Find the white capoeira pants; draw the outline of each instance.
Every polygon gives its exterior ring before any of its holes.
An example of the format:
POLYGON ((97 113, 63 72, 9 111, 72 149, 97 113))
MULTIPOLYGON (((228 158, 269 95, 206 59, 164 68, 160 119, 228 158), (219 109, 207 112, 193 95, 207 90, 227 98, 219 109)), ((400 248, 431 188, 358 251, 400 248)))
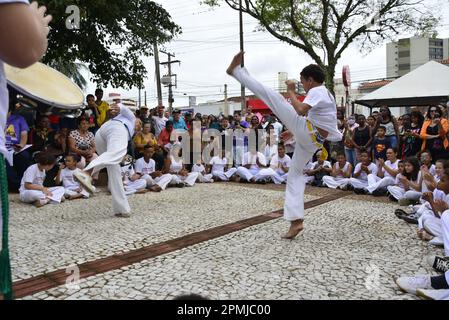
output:
POLYGON ((171 180, 170 184, 175 184, 184 183, 188 186, 193 187, 195 183, 198 178, 199 173, 197 172, 191 172, 186 176, 182 176, 174 174, 173 177, 172 182, 171 180))
POLYGON ((223 171, 218 171, 212 172, 212 176, 215 178, 217 178, 222 181, 229 181, 230 178, 237 172, 237 168, 231 168, 225 172, 223 171))
POLYGON ((273 169, 269 168, 259 169, 252 168, 254 169, 248 169, 244 167, 238 167, 237 172, 238 175, 248 181, 252 180, 253 178, 257 181, 263 180, 263 179, 267 178, 272 177, 276 174, 273 169))
POLYGON ((315 177, 314 176, 310 176, 306 175, 304 176, 305 184, 310 184, 314 182, 315 181, 315 177))
POLYGON ((213 182, 213 176, 212 174, 208 174, 204 175, 200 173, 198 173, 198 175, 197 182, 200 183, 209 183, 213 182))
POLYGON ((147 185, 147 181, 144 179, 141 178, 136 180, 127 182, 128 183, 124 184, 125 194, 127 195, 131 195, 142 189, 146 189, 147 185))
POLYGON ((233 72, 234 77, 241 83, 266 103, 273 112, 294 136, 295 141, 295 150, 292 161, 287 182, 284 210, 284 219, 288 221, 304 220, 304 202, 305 180, 303 173, 304 167, 312 158, 314 154, 318 149, 317 145, 313 141, 307 125, 307 118, 299 115, 295 110, 292 105, 288 103, 284 97, 274 90, 264 86, 250 76, 246 70, 238 67, 233 72))
POLYGON ((387 177, 381 178, 376 175, 372 174, 368 174, 368 187, 364 188, 370 193, 371 193, 378 189, 390 186, 393 186, 395 183, 395 179, 391 177, 387 177))
POLYGON ((68 197, 72 196, 76 196, 80 194, 82 194, 84 198, 89 198, 90 196, 89 192, 88 192, 82 188, 81 187, 81 192, 75 191, 79 188, 65 188, 65 191, 64 196, 68 197))
POLYGON ((277 169, 272 177, 273 180, 275 184, 281 184, 287 181, 288 175, 288 171, 287 173, 285 172, 281 169, 277 169))
POLYGON ((173 179, 173 175, 169 174, 165 174, 161 176, 156 178, 152 178, 150 175, 146 174, 141 177, 142 180, 143 178, 146 182, 146 186, 149 188, 155 185, 157 185, 163 190, 165 190, 169 184, 173 179))
POLYGON ((108 187, 112 195, 112 205, 114 214, 123 213, 130 213, 131 211, 125 192, 124 186, 122 180, 121 169, 120 164, 127 153, 128 141, 129 132, 128 131, 123 124, 117 121, 108 121, 100 127, 95 136, 96 148, 99 155, 96 159, 92 160, 85 170, 86 171, 93 169, 93 174, 104 168, 107 168, 108 178, 108 187))
POLYGON ((398 186, 388 186, 387 189, 388 191, 396 200, 407 199, 415 201, 419 201, 419 200, 422 195, 422 193, 414 190, 410 190, 406 191, 406 190, 398 186))
POLYGON ((336 177, 328 176, 324 176, 323 179, 323 184, 330 188, 335 189, 344 187, 348 185, 350 181, 350 179, 348 178, 336 177))
POLYGON ((35 190, 25 190, 20 192, 20 200, 25 203, 33 203, 39 200, 41 200, 50 199, 52 203, 61 203, 62 197, 64 196, 65 190, 63 187, 53 187, 48 189, 52 194, 51 198, 47 196, 41 191, 35 190))
POLYGON ((369 181, 356 178, 350 178, 349 180, 349 184, 355 189, 366 189, 364 188, 368 187, 368 182, 369 181))

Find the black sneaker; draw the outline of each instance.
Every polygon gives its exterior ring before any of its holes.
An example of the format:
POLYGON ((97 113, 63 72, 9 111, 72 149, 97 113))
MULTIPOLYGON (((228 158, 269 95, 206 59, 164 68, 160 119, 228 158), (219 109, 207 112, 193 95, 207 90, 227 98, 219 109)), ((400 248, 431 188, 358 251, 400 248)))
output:
POLYGON ((372 192, 372 195, 376 197, 386 196, 387 192, 387 189, 385 188, 379 188, 381 189, 377 189, 372 192))
POLYGON ((362 189, 354 188, 354 193, 359 195, 363 195, 367 193, 365 189, 362 189))
POLYGON ((449 271, 449 257, 431 256, 427 258, 428 262, 433 268, 435 270, 442 273, 447 273, 445 272, 449 271))
POLYGON ((412 224, 416 224, 417 226, 419 217, 416 213, 412 213, 414 214, 407 215, 402 217, 403 220, 407 222, 412 224))
POLYGON ((394 202, 398 202, 398 200, 394 197, 391 195, 390 196, 389 194, 388 199, 394 202))

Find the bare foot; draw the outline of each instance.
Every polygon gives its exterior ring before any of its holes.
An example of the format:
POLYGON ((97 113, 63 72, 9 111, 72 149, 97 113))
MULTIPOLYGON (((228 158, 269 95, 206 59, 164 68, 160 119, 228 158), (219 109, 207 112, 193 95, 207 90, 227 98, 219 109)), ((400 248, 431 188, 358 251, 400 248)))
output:
POLYGON ((291 221, 291 225, 289 230, 288 233, 281 237, 284 239, 293 240, 304 228, 304 221, 302 220, 291 221))
POLYGON ((427 232, 425 231, 423 231, 422 234, 422 240, 427 241, 429 241, 433 239, 435 237, 433 236, 427 232))
POLYGON ((153 192, 161 192, 162 190, 162 188, 160 186, 156 185, 154 186, 152 186, 149 190, 153 192))
POLYGON ((144 194, 148 191, 145 189, 139 189, 141 190, 137 190, 136 193, 137 194, 144 194))
POLYGON ((73 200, 83 198, 83 195, 81 194, 76 194, 78 195, 73 195, 68 197, 67 199, 69 200, 73 200))

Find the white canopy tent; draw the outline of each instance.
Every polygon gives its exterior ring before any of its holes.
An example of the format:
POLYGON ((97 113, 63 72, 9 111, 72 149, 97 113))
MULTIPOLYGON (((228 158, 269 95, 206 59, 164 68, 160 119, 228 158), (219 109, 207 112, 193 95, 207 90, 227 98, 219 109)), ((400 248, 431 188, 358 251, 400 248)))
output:
POLYGON ((430 61, 389 84, 377 90, 366 95, 360 99, 354 102, 371 108, 383 106, 396 107, 405 106, 424 106, 431 105, 446 104, 449 99, 449 67, 434 61, 430 61))

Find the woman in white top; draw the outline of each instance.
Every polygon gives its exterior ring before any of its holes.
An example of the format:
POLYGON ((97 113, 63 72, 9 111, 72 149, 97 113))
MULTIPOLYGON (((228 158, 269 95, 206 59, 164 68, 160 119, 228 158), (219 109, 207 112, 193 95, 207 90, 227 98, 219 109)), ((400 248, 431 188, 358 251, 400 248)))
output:
POLYGON ((386 153, 388 161, 384 161, 383 159, 379 159, 378 166, 377 175, 371 173, 368 177, 368 185, 365 189, 371 194, 377 195, 380 191, 381 193, 381 189, 395 184, 395 180, 398 173, 399 173, 398 168, 399 161, 397 158, 397 153, 396 149, 389 148, 386 153))
POLYGON ((193 172, 189 173, 185 168, 182 156, 182 148, 180 143, 175 143, 171 151, 167 156, 165 164, 164 173, 168 173, 173 175, 174 179, 171 181, 170 185, 176 185, 178 186, 183 185, 193 187, 195 183, 198 178, 199 174, 198 172, 193 172))
POLYGON ((417 157, 409 157, 404 162, 404 174, 398 175, 398 181, 396 182, 401 185, 389 186, 388 185, 387 189, 390 194, 392 198, 398 201, 400 205, 408 205, 413 203, 419 201, 422 194, 421 190, 422 188, 422 181, 420 171, 419 163, 417 157))
POLYGON ((328 187, 334 189, 339 188, 343 190, 346 190, 349 183, 353 168, 351 164, 346 161, 346 157, 344 153, 340 153, 336 156, 337 161, 334 165, 330 176, 323 176, 323 184, 328 187))
POLYGON ((354 188, 354 193, 361 194, 365 193, 365 188, 368 187, 368 176, 371 174, 377 175, 377 166, 371 161, 369 152, 363 149, 360 153, 360 163, 357 164, 354 170, 354 176, 349 180, 350 185, 354 188))

